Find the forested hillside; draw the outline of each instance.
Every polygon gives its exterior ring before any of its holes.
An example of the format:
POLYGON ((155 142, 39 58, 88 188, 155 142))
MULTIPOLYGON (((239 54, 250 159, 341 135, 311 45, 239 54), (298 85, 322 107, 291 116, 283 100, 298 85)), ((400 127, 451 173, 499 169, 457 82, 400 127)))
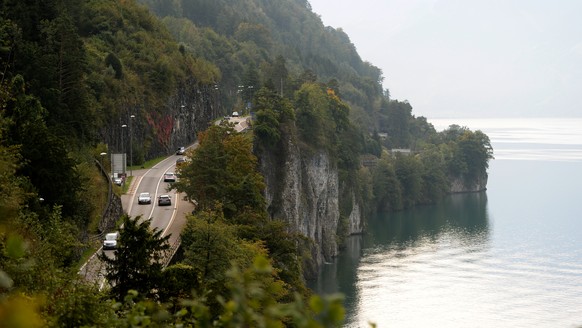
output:
MULTIPOLYGON (((389 91, 382 88, 383 72, 361 59, 344 31, 325 26, 306 0, 226 0, 144 1, 124 0, 6 0, 0 3, 0 280, 0 321, 15 327, 54 326, 147 326, 151 319, 158 326, 188 323, 202 326, 292 322, 298 326, 339 324, 342 312, 337 299, 311 298, 304 286, 303 274, 317 269, 317 264, 336 255, 343 236, 365 230, 365 214, 378 210, 398 210, 418 204, 434 202, 451 192, 481 190, 486 186, 488 160, 493 156, 489 140, 483 133, 454 125, 439 134, 425 118, 413 116, 411 103, 390 99, 389 91), (124 153, 133 145, 132 164, 137 166, 199 139, 201 152, 192 154, 177 188, 193 200, 200 201, 199 211, 189 219, 181 262, 166 270, 154 265, 138 274, 141 283, 110 275, 110 281, 122 281, 136 288, 101 291, 77 278, 77 269, 92 246, 89 236, 97 233, 110 182, 102 180, 96 163, 110 164, 101 154, 124 153), (252 117, 252 132, 238 135, 229 125, 209 128, 214 120, 235 110, 252 117), (216 269, 210 272, 208 259, 198 256, 197 247, 205 247, 209 254, 223 254, 216 269), (200 245, 200 235, 220 237, 219 243, 200 245)), ((156 256, 164 247, 164 240, 144 227, 126 222, 127 229, 122 231, 123 238, 138 237, 152 247, 125 253, 156 256)))
POLYGON ((252 0, 230 1, 207 1, 203 0, 163 2, 142 0, 161 17, 172 33, 189 51, 216 64, 220 69, 222 77, 221 84, 226 92, 236 92, 239 85, 247 89, 242 93, 245 100, 253 96, 248 86, 259 87, 258 83, 270 83, 283 96, 291 97, 304 80, 313 79, 330 83, 341 91, 341 97, 351 105, 353 113, 368 127, 373 127, 376 120, 370 116, 381 107, 380 100, 384 92, 381 85, 383 78, 381 70, 370 63, 362 61, 355 47, 343 30, 324 26, 318 15, 312 12, 308 1, 262 1, 252 0))

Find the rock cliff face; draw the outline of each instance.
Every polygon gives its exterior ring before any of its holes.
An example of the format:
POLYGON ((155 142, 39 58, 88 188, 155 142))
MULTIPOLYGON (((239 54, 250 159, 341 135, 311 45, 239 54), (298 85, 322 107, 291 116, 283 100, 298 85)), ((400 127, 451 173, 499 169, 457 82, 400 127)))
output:
POLYGON ((348 235, 359 234, 363 233, 364 229, 363 219, 363 215, 361 207, 357 200, 353 191, 351 191, 353 208, 348 217, 348 235))
POLYGON ((173 117, 174 122, 171 137, 167 140, 172 153, 178 146, 185 146, 193 142, 197 137, 197 133, 208 128, 212 121, 221 115, 220 108, 217 98, 217 92, 212 86, 201 87, 194 85, 189 85, 180 90, 175 99, 172 99, 171 104, 166 112, 173 117))
MULTIPOLYGON (((311 258, 304 261, 305 276, 310 277, 317 273, 321 265, 326 262, 330 262, 338 253, 338 227, 340 220, 339 196, 340 184, 337 167, 325 151, 317 151, 306 155, 302 153, 296 142, 291 138, 285 142, 284 150, 277 153, 263 152, 259 155, 261 166, 261 170, 265 177, 266 186, 266 197, 268 210, 272 218, 284 220, 294 229, 311 240, 311 258)), ((362 233, 362 219, 359 205, 353 204, 351 213, 347 213, 348 221, 348 234, 362 233)))
POLYGON ((450 177, 449 182, 450 180, 450 193, 456 193, 477 192, 486 190, 488 176, 486 172, 479 177, 471 181, 466 181, 468 180, 460 177, 450 177))
POLYGON ((101 131, 102 137, 108 144, 112 153, 129 153, 130 145, 129 138, 130 132, 120 128, 122 124, 131 125, 131 134, 133 142, 133 154, 135 158, 149 159, 173 153, 178 147, 190 144, 196 140, 198 132, 205 130, 213 120, 221 115, 220 106, 218 100, 218 92, 212 86, 200 86, 194 81, 189 81, 179 88, 174 95, 168 98, 161 107, 154 107, 145 102, 135 105, 120 117, 115 118, 101 131), (130 119, 130 115, 135 115, 134 119, 130 119))

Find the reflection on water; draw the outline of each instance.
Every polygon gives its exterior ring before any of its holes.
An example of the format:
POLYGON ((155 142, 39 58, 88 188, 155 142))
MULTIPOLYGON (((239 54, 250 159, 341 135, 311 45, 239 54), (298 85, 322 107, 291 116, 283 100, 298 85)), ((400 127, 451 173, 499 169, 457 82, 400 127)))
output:
MULTIPOLYGON (((380 310, 382 317, 386 314, 378 302, 387 301, 389 306, 390 301, 377 293, 388 295, 392 293, 401 293, 403 288, 428 288, 427 284, 417 281, 419 273, 426 274, 427 269, 432 270, 431 274, 452 266, 462 266, 468 268, 474 265, 488 248, 489 230, 486 192, 473 194, 453 195, 437 205, 420 207, 406 211, 394 213, 384 213, 369 220, 368 235, 350 237, 345 248, 338 259, 325 267, 319 279, 311 287, 321 293, 332 293, 340 291, 345 294, 348 321, 347 326, 358 327, 365 318, 371 319, 372 314, 365 312, 367 299, 377 303, 372 307, 380 310)), ((470 272, 456 277, 460 280, 471 277, 470 272)), ((382 318, 375 318, 373 322, 380 323, 382 318)), ((439 287, 446 289, 450 288, 446 284, 439 287)), ((438 282, 431 276, 433 283, 438 282)))
POLYGON ((375 244, 388 245, 414 244, 419 240, 438 240, 443 235, 451 235, 468 242, 475 243, 481 241, 485 243, 488 229, 487 206, 487 193, 482 193, 452 195, 436 205, 430 206, 421 206, 410 210, 393 213, 384 213, 368 221, 368 230, 373 232, 365 241, 364 247, 369 247, 375 244))
MULTIPOLYGON (((346 327, 366 327, 368 322, 374 322, 380 327, 527 327, 574 327, 582 318, 579 306, 582 302, 582 268, 580 247, 566 235, 539 234, 533 226, 537 220, 534 215, 528 214, 524 232, 515 232, 511 235, 510 224, 501 226, 506 233, 493 237, 493 220, 489 217, 486 193, 452 195, 439 205, 422 207, 397 213, 385 213, 369 220, 369 234, 350 237, 345 249, 335 262, 326 266, 317 281, 310 286, 317 292, 325 294, 339 292, 344 294, 347 314, 346 327)), ((566 218, 566 213, 555 212, 566 218)))
POLYGON ((387 213, 368 220, 368 235, 350 237, 345 248, 335 262, 325 267, 319 279, 310 286, 319 293, 342 292, 346 297, 347 327, 367 327, 369 320, 383 327, 582 327, 582 229, 580 193, 582 182, 582 119, 538 119, 500 120, 479 120, 448 122, 466 126, 474 130, 480 129, 491 137, 496 159, 490 163, 488 191, 484 193, 451 196, 438 205, 422 207, 396 213, 387 213))

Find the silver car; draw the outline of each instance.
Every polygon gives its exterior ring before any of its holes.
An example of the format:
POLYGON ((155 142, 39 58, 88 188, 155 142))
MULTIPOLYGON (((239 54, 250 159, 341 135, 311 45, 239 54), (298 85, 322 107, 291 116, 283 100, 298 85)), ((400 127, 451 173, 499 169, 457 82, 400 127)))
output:
POLYGON ((171 197, 168 195, 160 195, 158 198, 158 206, 162 206, 169 205, 167 206, 171 205, 171 197))

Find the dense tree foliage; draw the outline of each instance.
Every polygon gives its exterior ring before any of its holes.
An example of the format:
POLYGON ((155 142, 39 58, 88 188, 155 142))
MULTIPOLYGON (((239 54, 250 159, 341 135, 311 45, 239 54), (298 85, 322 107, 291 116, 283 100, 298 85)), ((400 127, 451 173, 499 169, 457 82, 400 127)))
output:
MULTIPOLYGON (((204 211, 189 218, 188 223, 182 234, 182 247, 184 251, 184 258, 182 262, 190 267, 197 278, 197 294, 207 294, 211 311, 214 315, 218 314, 220 306, 217 297, 227 294, 227 272, 233 264, 241 268, 251 268, 254 259, 260 256, 267 258, 268 254, 262 242, 258 241, 252 242, 239 237, 236 225, 229 224, 223 220, 219 213, 204 211)), ((274 300, 281 300, 289 290, 282 281, 277 278, 276 271, 273 271, 272 280, 268 283, 277 285, 273 291, 274 300)))
MULTIPOLYGON (((21 159, 18 147, 3 145, 7 138, 0 138, 0 302, 0 322, 7 327, 53 327, 90 325, 99 322, 108 311, 102 300, 102 296, 95 292, 94 288, 80 281, 72 264, 75 257, 74 251, 79 244, 76 238, 77 228, 68 221, 64 220, 60 206, 48 206, 39 200, 39 196, 31 187, 30 181, 26 177, 18 175, 21 159)), ((0 137, 6 134, 6 118, 0 114, 0 137)))
MULTIPOLYGON (((228 282, 225 294, 218 300, 218 315, 212 315, 212 305, 209 305, 207 296, 193 296, 181 300, 180 305, 176 308, 170 307, 169 303, 159 303, 148 300, 138 301, 140 295, 132 290, 123 301, 110 304, 115 311, 100 323, 105 326, 122 327, 162 327, 179 326, 206 327, 279 327, 288 326, 310 328, 341 327, 345 313, 342 304, 342 297, 337 295, 328 296, 324 298, 317 296, 312 296, 306 301, 296 295, 292 302, 278 302, 276 296, 281 289, 280 285, 273 277, 273 269, 265 258, 257 257, 249 268, 244 269, 234 266, 226 272, 225 276, 228 282)), ((87 326, 96 327, 101 325, 94 324, 87 326)))
POLYGON ((414 122, 421 122, 419 126, 426 126, 420 132, 425 135, 418 144, 416 150, 408 153, 396 152, 391 155, 383 156, 371 173, 373 177, 375 202, 378 209, 397 209, 416 205, 436 202, 450 192, 452 180, 460 181, 470 190, 487 179, 488 161, 493 158, 493 151, 488 137, 482 131, 474 131, 454 125, 439 133, 431 133, 432 127, 426 125, 423 121, 418 119, 414 122))
POLYGON ((420 202, 422 181, 421 178, 421 173, 422 173, 419 160, 416 157, 404 155, 397 153, 394 161, 396 177, 399 182, 401 189, 404 207, 410 207, 420 202))
POLYGON ((155 296, 154 290, 158 288, 162 277, 163 261, 170 246, 167 243, 169 236, 162 237, 162 230, 151 230, 149 221, 144 219, 140 216, 132 218, 126 215, 122 219, 122 227, 119 234, 118 245, 114 252, 113 257, 109 257, 105 252, 99 254, 99 259, 106 265, 107 271, 106 278, 111 287, 111 294, 114 298, 119 300, 124 298, 130 290, 134 290, 144 296, 151 297, 155 296))
POLYGON ((6 107, 3 113, 8 122, 4 141, 10 145, 19 145, 22 155, 26 160, 18 170, 18 174, 26 176, 48 205, 62 205, 64 216, 73 218, 83 224, 88 216, 89 209, 83 207, 80 197, 80 193, 83 187, 83 182, 77 170, 75 160, 69 156, 64 140, 52 132, 45 122, 47 112, 37 98, 25 92, 25 80, 19 75, 12 80, 11 100, 7 102, 6 107))
POLYGON ((254 98, 254 103, 255 119, 253 123, 254 134, 257 139, 257 143, 261 146, 274 151, 279 148, 283 130, 282 124, 284 125, 295 120, 295 114, 291 103, 289 99, 282 97, 276 93, 274 89, 267 87, 262 87, 257 93, 254 98))
POLYGON ((179 169, 180 179, 172 186, 179 191, 185 193, 187 198, 196 203, 199 209, 213 209, 217 202, 221 204, 225 219, 235 222, 244 221, 244 213, 250 211, 256 213, 260 216, 264 214, 265 203, 262 194, 264 186, 263 178, 256 169, 258 160, 252 152, 252 141, 249 136, 237 132, 231 127, 227 125, 216 125, 199 134, 199 145, 193 153, 188 164, 179 169))
POLYGON ((381 210, 398 210, 402 208, 402 191, 394 169, 393 163, 384 158, 383 160, 379 161, 374 169, 372 176, 373 186, 373 193, 377 207, 381 210))
POLYGON ((421 180, 422 184, 421 189, 421 196, 420 203, 428 203, 437 201, 443 197, 448 193, 450 183, 449 182, 446 173, 446 162, 443 154, 436 145, 427 145, 419 155, 421 170, 421 180))
POLYGON ((344 30, 324 26, 319 16, 311 11, 309 4, 304 1, 286 1, 274 2, 254 0, 224 1, 185 1, 181 0, 162 3, 151 0, 140 0, 162 17, 174 36, 196 55, 217 64, 221 72, 231 78, 220 83, 229 92, 236 91, 239 85, 248 86, 243 75, 248 64, 261 68, 260 75, 264 82, 270 81, 281 94, 290 98, 305 80, 294 78, 306 70, 326 80, 334 78, 345 92, 343 98, 366 109, 368 114, 372 114, 376 96, 382 93, 381 83, 383 79, 381 70, 367 62, 363 62, 344 30))

